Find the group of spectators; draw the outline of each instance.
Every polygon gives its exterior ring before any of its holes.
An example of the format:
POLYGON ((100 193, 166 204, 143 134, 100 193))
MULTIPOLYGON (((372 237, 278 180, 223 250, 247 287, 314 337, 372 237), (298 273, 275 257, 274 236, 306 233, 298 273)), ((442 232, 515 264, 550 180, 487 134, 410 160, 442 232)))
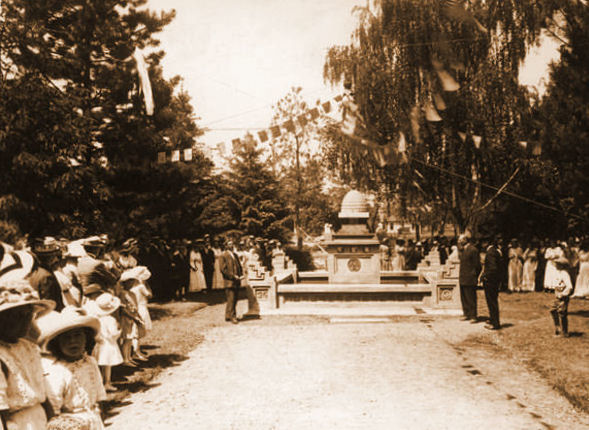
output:
POLYGON ((59 240, 49 237, 34 241, 30 247, 0 243, 0 361, 2 368, 0 375, 0 412, 3 428, 52 429, 103 429, 99 403, 106 399, 106 392, 116 390, 111 383, 111 370, 113 366, 125 365, 136 368, 138 361, 148 360, 140 348, 140 340, 151 328, 151 320, 147 306, 151 292, 147 282, 151 275, 147 266, 140 266, 136 258, 137 242, 131 238, 107 253, 108 237, 102 235, 75 241, 59 240))
POLYGON ((490 315, 488 329, 500 329, 499 317, 498 298, 499 291, 514 292, 547 291, 555 293, 555 299, 550 311, 555 327, 555 333, 568 336, 568 305, 570 297, 585 298, 589 297, 589 239, 571 238, 567 241, 546 240, 542 241, 535 239, 526 242, 524 246, 518 239, 511 239, 506 246, 501 236, 490 237, 478 242, 474 241, 466 234, 459 237, 457 248, 460 260, 460 293, 465 321, 477 322, 476 287, 483 286, 490 315))

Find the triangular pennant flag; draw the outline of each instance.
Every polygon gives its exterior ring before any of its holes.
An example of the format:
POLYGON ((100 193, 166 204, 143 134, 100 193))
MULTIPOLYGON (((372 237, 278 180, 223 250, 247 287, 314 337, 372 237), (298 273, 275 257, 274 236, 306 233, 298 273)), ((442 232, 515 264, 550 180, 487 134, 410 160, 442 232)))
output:
POLYGON ((184 154, 184 161, 191 161, 193 157, 193 149, 191 148, 185 148, 184 151, 183 156, 184 154))
POLYGON ((304 128, 305 126, 308 122, 306 115, 307 114, 302 114, 298 116, 297 119, 301 127, 304 128))
POLYGON ((159 163, 165 163, 166 161, 166 152, 158 152, 158 156, 157 161, 159 163))
POLYGON ((279 137, 281 134, 280 127, 277 125, 273 125, 275 126, 270 127, 270 131, 273 139, 279 137))
POLYGON ((239 149, 241 145, 241 141, 240 138, 237 138, 232 140, 232 151, 235 152, 239 149))
POLYGON ((452 76, 444 69, 436 70, 439 79, 443 89, 448 92, 453 92, 459 90, 460 86, 452 76))
POLYGON ((520 141, 519 144, 522 148, 526 149, 527 147, 527 142, 525 141, 520 141))
POLYGON ((312 122, 313 121, 320 117, 320 114, 318 109, 316 108, 314 108, 309 111, 312 122))
POLYGON ((268 139, 268 134, 266 130, 262 130, 258 132, 258 134, 259 138, 262 143, 267 141, 268 139))
POLYGON ((461 142, 465 142, 467 136, 465 132, 460 132, 459 130, 458 134, 460 138, 463 141, 461 142))
POLYGON ((442 111, 446 109, 446 105, 442 97, 439 93, 434 93, 433 96, 433 98, 435 106, 438 110, 442 110, 442 111))
POLYGON ((176 162, 180 161, 180 150, 173 150, 171 154, 171 160, 172 162, 176 162))
POLYGON ((432 122, 438 122, 442 120, 437 111, 434 107, 431 102, 427 101, 425 105, 425 112, 426 120, 432 122))
POLYGON ((482 138, 481 136, 473 135, 472 138, 475 146, 478 150, 480 148, 481 140, 482 142, 482 138))
POLYGON ((338 103, 342 101, 343 99, 343 95, 338 95, 334 97, 334 101, 338 102, 338 103))
POLYGON ((535 142, 532 149, 532 155, 536 156, 540 156, 542 153, 542 146, 541 142, 535 142))
POLYGON ((283 127, 289 132, 295 132, 295 126, 293 121, 291 120, 293 119, 289 119, 289 120, 283 123, 283 127))
POLYGON ((323 102, 322 106, 324 113, 328 114, 331 110, 331 105, 329 101, 328 101, 324 103, 323 102))
POLYGON ((141 88, 142 92, 144 96, 145 106, 147 115, 153 115, 154 111, 154 106, 153 95, 150 81, 147 66, 144 59, 143 55, 140 50, 136 48, 133 54, 134 59, 135 59, 140 80, 141 88))
POLYGON ((406 141, 405 136, 403 132, 400 132, 398 144, 398 151, 400 154, 404 154, 406 151, 406 141))

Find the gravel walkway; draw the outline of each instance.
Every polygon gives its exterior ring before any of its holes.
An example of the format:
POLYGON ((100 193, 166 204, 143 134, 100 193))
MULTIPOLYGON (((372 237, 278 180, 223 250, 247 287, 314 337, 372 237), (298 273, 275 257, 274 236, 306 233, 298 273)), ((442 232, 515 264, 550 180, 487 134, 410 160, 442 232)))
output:
POLYGON ((576 412, 565 399, 520 365, 499 357, 466 351, 454 346, 467 335, 483 330, 481 325, 470 325, 446 318, 407 318, 358 322, 351 319, 302 318, 294 321, 279 317, 266 317, 262 320, 213 327, 205 333, 205 339, 180 366, 165 370, 154 382, 155 386, 146 391, 133 394, 126 405, 107 421, 110 430, 123 429, 295 429, 580 429, 589 427, 589 421, 585 415, 576 412))

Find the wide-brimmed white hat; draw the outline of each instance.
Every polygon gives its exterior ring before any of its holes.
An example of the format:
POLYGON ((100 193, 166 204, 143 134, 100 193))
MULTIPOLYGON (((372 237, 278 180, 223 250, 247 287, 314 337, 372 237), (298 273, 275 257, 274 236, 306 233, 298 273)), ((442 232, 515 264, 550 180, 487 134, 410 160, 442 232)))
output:
POLYGON ((40 299, 36 290, 31 286, 29 282, 23 279, 13 280, 6 280, 0 283, 0 312, 9 309, 21 306, 32 305, 40 316, 41 315, 54 309, 56 304, 51 300, 40 299))
POLYGON ((52 311, 36 320, 37 325, 40 331, 40 335, 37 342, 43 352, 47 352, 47 346, 50 341, 60 335, 68 331, 78 328, 88 328, 92 330, 95 336, 99 332, 100 326, 100 321, 95 317, 86 314, 83 309, 70 306, 64 308, 61 312, 52 311))
POLYGON ((95 300, 97 307, 98 316, 104 316, 109 315, 116 311, 120 307, 121 303, 119 298, 109 293, 104 293, 99 296, 95 300))
POLYGON ((126 270, 121 274, 120 281, 123 282, 128 280, 135 279, 142 282, 147 280, 151 277, 151 273, 146 266, 137 266, 126 270))

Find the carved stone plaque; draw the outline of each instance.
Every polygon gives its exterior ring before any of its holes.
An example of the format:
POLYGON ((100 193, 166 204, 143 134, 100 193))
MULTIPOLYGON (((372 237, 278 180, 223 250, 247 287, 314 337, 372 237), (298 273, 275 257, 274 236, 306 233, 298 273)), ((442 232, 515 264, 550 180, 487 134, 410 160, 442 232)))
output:
POLYGON ((352 272, 356 272, 360 271, 361 267, 361 261, 357 258, 350 258, 348 261, 347 265, 348 269, 352 272))

